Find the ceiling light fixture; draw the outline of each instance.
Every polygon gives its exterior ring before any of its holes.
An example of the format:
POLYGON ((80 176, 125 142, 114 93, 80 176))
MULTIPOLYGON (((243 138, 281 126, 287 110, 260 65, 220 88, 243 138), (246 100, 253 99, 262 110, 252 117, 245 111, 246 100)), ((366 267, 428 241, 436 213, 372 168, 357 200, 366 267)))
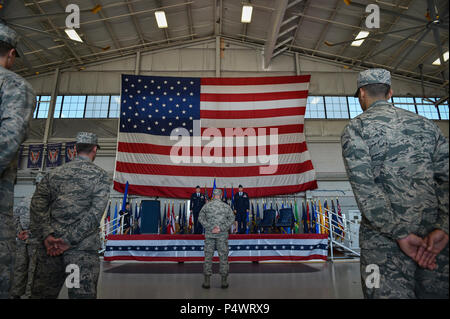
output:
POLYGON ((65 29, 65 31, 69 38, 75 41, 79 42, 83 42, 83 41, 78 34, 74 29, 65 29))
POLYGON ((351 44, 351 46, 355 46, 358 47, 366 40, 361 38, 366 38, 369 34, 369 32, 367 31, 360 31, 356 37, 355 38, 355 42, 354 40, 351 44), (363 40, 358 40, 361 39, 363 40), (359 41, 356 41, 357 40, 359 41))
MULTIPOLYGON (((449 51, 447 51, 443 54, 443 58, 444 62, 448 61, 449 57, 449 51)), ((431 64, 434 65, 440 65, 441 63, 440 64, 440 59, 438 58, 431 64)))
POLYGON ((159 28, 167 28, 168 26, 166 16, 164 11, 155 11, 155 15, 157 22, 159 28))
POLYGON ((253 7, 250 5, 243 5, 242 10, 241 22, 244 23, 249 23, 251 22, 252 14, 253 7))

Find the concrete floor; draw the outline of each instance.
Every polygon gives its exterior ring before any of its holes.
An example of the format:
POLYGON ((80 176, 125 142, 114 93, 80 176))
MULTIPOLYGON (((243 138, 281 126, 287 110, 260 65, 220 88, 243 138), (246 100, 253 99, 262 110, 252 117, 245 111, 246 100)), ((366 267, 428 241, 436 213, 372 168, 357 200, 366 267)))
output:
MULTIPOLYGON (((203 276, 201 272, 202 264, 193 265, 183 264, 188 267, 171 263, 162 264, 135 262, 101 262, 101 272, 98 287, 98 298, 115 299, 156 299, 160 298, 175 299, 304 299, 318 299, 322 298, 331 299, 356 299, 363 298, 360 278, 359 260, 350 261, 320 262, 306 262, 293 265, 270 263, 239 265, 231 265, 229 279, 229 289, 220 289, 220 274, 213 275, 211 279, 211 288, 207 290, 201 287, 203 276), (258 269, 257 273, 248 271, 258 269), (175 269, 183 270, 177 273, 175 269)), ((58 298, 67 298, 67 290, 64 286, 58 298)))

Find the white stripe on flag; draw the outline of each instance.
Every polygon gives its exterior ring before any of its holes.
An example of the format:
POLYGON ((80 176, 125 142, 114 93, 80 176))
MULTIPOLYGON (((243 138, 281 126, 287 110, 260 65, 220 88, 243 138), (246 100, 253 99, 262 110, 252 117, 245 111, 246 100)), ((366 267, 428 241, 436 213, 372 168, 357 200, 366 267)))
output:
MULTIPOLYGON (((196 183, 199 185, 211 185, 211 177, 195 176, 152 175, 142 174, 136 174, 124 173, 116 171, 115 177, 115 181, 125 184, 128 181, 133 180, 133 185, 170 187, 170 185, 178 187, 187 187, 192 188, 192 185, 196 183)), ((284 175, 264 175, 249 177, 239 177, 239 182, 249 188, 258 187, 294 186, 306 183, 315 180, 315 173, 313 169, 300 174, 284 175)), ((219 177, 215 179, 219 185, 227 185, 236 184, 236 177, 219 177)))
POLYGON ((248 85, 233 85, 229 86, 223 85, 201 85, 201 94, 205 93, 212 94, 240 94, 263 93, 290 92, 293 91, 303 91, 308 90, 309 82, 303 83, 274 84, 248 85))
POLYGON ((284 99, 286 100, 266 101, 237 102, 214 102, 200 101, 200 110, 223 111, 230 111, 239 110, 243 111, 258 110, 263 110, 283 108, 296 107, 305 107, 308 99, 284 99))

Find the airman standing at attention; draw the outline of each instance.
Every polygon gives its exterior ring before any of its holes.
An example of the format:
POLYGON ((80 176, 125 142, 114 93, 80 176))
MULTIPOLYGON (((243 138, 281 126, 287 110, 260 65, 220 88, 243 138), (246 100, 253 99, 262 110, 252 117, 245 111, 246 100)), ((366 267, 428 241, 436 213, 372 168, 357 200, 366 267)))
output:
POLYGON ((93 163, 99 147, 96 134, 81 131, 77 136, 76 150, 78 155, 75 160, 58 167, 47 173, 37 187, 32 199, 30 212, 31 220, 31 234, 41 243, 36 254, 36 261, 35 272, 31 289, 31 298, 57 298, 67 275, 67 269, 74 274, 79 274, 78 278, 74 277, 71 285, 68 289, 69 298, 97 298, 97 285, 100 268, 99 252, 100 246, 99 227, 100 221, 108 202, 110 190, 110 179, 108 173, 93 163))
POLYGON ((343 157, 347 172, 362 218, 360 227, 361 271, 363 293, 366 298, 449 298, 449 249, 448 244, 449 218, 449 146, 439 127, 432 121, 414 113, 397 107, 388 102, 392 95, 390 72, 383 69, 369 69, 359 73, 356 95, 364 112, 355 118, 345 127, 341 139, 343 157), (368 277, 375 269, 379 269, 379 281, 375 284, 368 277))
POLYGON ((20 76, 10 70, 13 66, 15 58, 19 56, 16 50, 18 42, 18 37, 15 31, 4 24, 0 22, 0 298, 8 298, 13 270, 13 259, 15 248, 15 231, 13 215, 13 194, 18 162, 18 151, 20 146, 26 139, 29 125, 36 103, 36 96, 30 84, 20 76))
POLYGON ((227 288, 228 286, 227 278, 229 269, 228 258, 229 249, 228 244, 228 232, 235 219, 233 212, 230 206, 221 200, 222 192, 221 190, 216 188, 213 192, 213 199, 203 206, 199 215, 199 220, 205 229, 205 241, 204 252, 205 256, 204 271, 205 280, 204 278, 203 288, 210 288, 210 278, 212 274, 212 260, 215 250, 217 249, 220 261, 220 272, 222 279, 221 288, 227 288))

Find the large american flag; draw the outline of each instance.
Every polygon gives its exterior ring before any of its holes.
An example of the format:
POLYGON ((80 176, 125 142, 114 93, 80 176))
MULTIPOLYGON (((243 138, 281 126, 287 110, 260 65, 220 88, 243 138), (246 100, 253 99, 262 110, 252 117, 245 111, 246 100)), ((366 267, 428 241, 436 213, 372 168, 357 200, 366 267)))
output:
POLYGON ((195 186, 199 185, 211 191, 215 178, 217 187, 228 188, 242 184, 250 197, 258 197, 294 193, 317 188, 315 173, 307 148, 304 133, 304 120, 310 75, 296 76, 238 78, 198 78, 122 75, 121 106, 116 163, 114 177, 114 188, 123 193, 127 180, 129 184, 128 193, 146 196, 189 198, 195 186), (226 138, 225 133, 231 128, 241 128, 250 134, 253 129, 257 136, 253 138, 226 138), (183 150, 175 148, 181 139, 171 140, 171 134, 186 134, 182 139, 190 145, 183 150), (244 141, 244 147, 237 146, 239 141, 244 141), (209 139, 205 135, 214 136, 209 139), (266 154, 271 156, 259 157, 266 154))

